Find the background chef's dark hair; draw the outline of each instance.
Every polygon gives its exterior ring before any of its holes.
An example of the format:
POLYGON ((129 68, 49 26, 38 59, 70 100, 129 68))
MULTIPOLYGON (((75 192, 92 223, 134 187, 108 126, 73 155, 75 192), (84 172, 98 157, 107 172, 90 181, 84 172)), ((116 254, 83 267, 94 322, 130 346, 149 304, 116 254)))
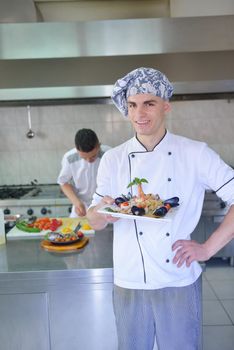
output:
POLYGON ((77 149, 78 150, 82 152, 89 152, 93 150, 99 143, 98 137, 94 131, 90 129, 86 129, 85 128, 78 130, 78 131, 75 136, 75 145, 77 149))

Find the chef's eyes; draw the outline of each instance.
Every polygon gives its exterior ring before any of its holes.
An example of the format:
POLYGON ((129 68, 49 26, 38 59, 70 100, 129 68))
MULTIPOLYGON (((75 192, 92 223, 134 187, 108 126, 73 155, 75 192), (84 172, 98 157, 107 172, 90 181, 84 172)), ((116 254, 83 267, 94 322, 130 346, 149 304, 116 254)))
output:
MULTIPOLYGON (((148 102, 144 103, 143 107, 151 107, 155 106, 155 102, 148 102)), ((137 105, 134 103, 128 103, 128 108, 137 108, 137 105)))

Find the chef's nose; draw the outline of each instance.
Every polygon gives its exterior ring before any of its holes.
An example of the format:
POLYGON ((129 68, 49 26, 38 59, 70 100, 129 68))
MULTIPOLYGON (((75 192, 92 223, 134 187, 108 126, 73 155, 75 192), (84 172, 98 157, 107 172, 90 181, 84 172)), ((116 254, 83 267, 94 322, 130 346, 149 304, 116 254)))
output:
POLYGON ((140 105, 136 107, 135 112, 138 117, 144 116, 146 111, 145 108, 145 106, 144 105, 140 105))

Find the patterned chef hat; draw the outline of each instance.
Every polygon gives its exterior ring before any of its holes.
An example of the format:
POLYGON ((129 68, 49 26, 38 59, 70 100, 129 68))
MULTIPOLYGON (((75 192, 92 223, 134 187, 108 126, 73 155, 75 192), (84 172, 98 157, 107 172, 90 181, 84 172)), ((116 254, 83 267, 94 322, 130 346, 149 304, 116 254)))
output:
POLYGON ((111 98, 116 106, 125 117, 128 113, 127 98, 134 95, 139 94, 152 94, 160 97, 165 100, 169 100, 173 93, 173 86, 165 75, 159 71, 152 68, 146 68, 142 67, 132 71, 122 78, 117 81, 114 86, 111 98))

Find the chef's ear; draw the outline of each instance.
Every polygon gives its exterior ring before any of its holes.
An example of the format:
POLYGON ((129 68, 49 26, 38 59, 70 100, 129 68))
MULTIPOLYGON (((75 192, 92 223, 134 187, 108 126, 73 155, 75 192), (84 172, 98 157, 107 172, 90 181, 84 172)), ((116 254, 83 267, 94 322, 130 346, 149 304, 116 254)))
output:
POLYGON ((164 101, 164 112, 167 113, 171 111, 171 105, 169 101, 164 101))

